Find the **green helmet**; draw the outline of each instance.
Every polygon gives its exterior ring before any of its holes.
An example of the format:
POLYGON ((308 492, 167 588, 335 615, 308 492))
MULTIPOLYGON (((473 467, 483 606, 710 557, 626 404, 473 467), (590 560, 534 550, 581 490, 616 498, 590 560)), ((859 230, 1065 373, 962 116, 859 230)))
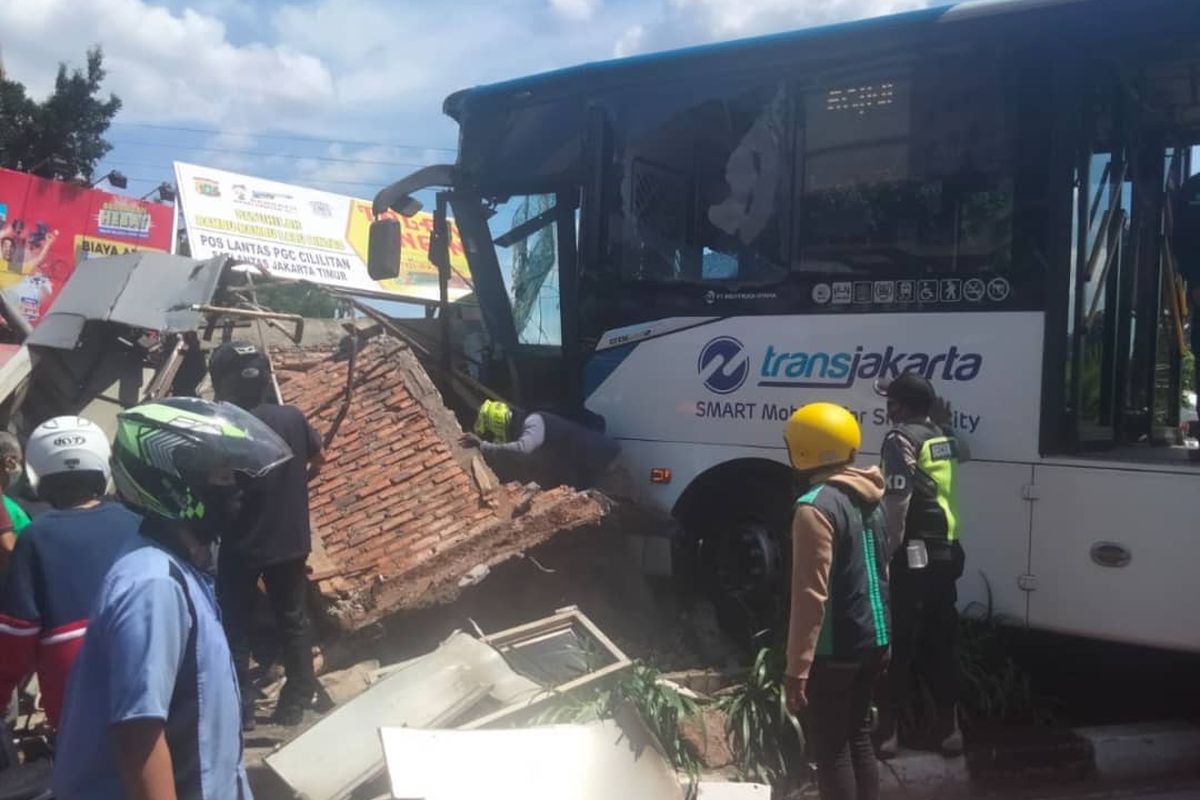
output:
POLYGON ((113 480, 120 495, 126 503, 149 514, 205 528, 221 524, 221 490, 217 484, 224 478, 241 476, 259 477, 293 457, 289 446, 262 421, 237 406, 191 398, 169 398, 133 407, 118 414, 118 428, 112 451, 113 480))

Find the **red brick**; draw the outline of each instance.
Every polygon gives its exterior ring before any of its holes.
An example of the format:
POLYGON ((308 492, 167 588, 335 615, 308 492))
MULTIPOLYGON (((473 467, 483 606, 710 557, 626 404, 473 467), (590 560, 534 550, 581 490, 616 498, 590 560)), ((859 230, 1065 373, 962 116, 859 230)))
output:
MULTIPOLYGON (((318 585, 321 591, 354 600, 356 625, 375 619, 386 610, 375 605, 403 603, 458 577, 438 574, 436 565, 450 548, 475 548, 486 562, 489 542, 504 542, 495 532, 503 522, 499 509, 510 509, 526 496, 518 487, 499 487, 485 498, 455 458, 456 440, 440 436, 454 421, 446 409, 428 410, 438 397, 405 346, 386 338, 373 341, 358 352, 352 400, 326 453, 328 465, 310 487, 313 527, 328 559, 346 574, 318 585), (420 567, 420 579, 412 573, 420 567)), ((300 407, 324 436, 343 409, 347 364, 331 361, 332 347, 306 351, 283 351, 272 354, 284 401, 300 407)))

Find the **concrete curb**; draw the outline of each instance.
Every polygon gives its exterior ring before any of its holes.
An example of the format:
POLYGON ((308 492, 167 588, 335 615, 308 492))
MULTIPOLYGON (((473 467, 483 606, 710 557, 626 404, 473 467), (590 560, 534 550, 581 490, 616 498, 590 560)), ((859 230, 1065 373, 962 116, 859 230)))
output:
POLYGON ((1074 732, 1091 745, 1093 758, 1093 774, 1097 779, 1105 781, 1120 781, 1200 774, 1200 724, 1182 723, 1154 723, 1080 728, 1074 732))
POLYGON ((948 758, 937 753, 902 750, 894 759, 879 762, 881 797, 898 800, 909 798, 961 798, 969 789, 970 779, 966 759, 962 757, 948 758))
POLYGON ((890 800, 965 797, 973 789, 993 789, 1034 781, 1042 785, 1114 784, 1151 779, 1169 779, 1200 774, 1200 725, 1180 722, 1106 726, 1075 729, 1040 741, 1016 742, 969 752, 970 758, 947 758, 936 753, 903 750, 891 761, 880 762, 881 797, 890 800))

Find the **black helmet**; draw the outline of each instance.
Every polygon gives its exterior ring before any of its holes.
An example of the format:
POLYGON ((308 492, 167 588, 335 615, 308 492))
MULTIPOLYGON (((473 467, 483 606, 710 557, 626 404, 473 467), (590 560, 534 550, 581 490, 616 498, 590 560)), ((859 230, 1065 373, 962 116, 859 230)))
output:
POLYGON ((118 414, 118 428, 113 447, 113 478, 120 496, 128 504, 150 515, 187 523, 218 536, 223 514, 222 491, 212 480, 223 475, 259 477, 293 457, 290 448, 271 428, 249 413, 229 403, 216 403, 194 398, 169 398, 133 407, 118 414))
POLYGON ((875 384, 876 393, 886 398, 925 413, 931 408, 936 398, 936 393, 930 381, 922 375, 912 372, 904 372, 893 380, 881 379, 877 380, 875 384))
POLYGON ((265 389, 269 372, 269 363, 264 353, 253 343, 235 340, 221 344, 210 355, 209 370, 213 385, 219 399, 231 399, 243 405, 257 405, 265 389))

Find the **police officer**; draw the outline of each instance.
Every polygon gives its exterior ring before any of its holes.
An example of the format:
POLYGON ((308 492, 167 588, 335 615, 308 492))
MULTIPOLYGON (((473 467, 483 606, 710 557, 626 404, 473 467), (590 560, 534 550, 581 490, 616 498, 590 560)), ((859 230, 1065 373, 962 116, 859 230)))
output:
POLYGON ((817 772, 821 800, 874 800, 879 797, 878 770, 870 738, 870 709, 872 693, 883 663, 888 642, 887 544, 881 505, 885 483, 878 468, 855 469, 852 465, 861 443, 861 431, 852 413, 833 403, 811 403, 795 411, 786 423, 784 437, 792 467, 807 488, 797 501, 792 526, 792 580, 785 680, 786 702, 791 711, 802 714, 817 772))
POLYGON ((886 398, 888 418, 895 427, 883 439, 881 454, 887 487, 883 502, 892 557, 891 569, 893 649, 883 708, 880 756, 893 757, 898 747, 897 717, 908 701, 914 669, 924 678, 935 702, 938 747, 945 755, 960 755, 964 746, 957 719, 958 676, 956 649, 958 625, 956 580, 962 575, 965 558, 959 539, 957 487, 958 464, 966 458, 965 447, 945 425, 949 421, 948 406, 938 399, 930 382, 916 373, 904 373, 891 382, 877 384, 877 391, 886 398))

